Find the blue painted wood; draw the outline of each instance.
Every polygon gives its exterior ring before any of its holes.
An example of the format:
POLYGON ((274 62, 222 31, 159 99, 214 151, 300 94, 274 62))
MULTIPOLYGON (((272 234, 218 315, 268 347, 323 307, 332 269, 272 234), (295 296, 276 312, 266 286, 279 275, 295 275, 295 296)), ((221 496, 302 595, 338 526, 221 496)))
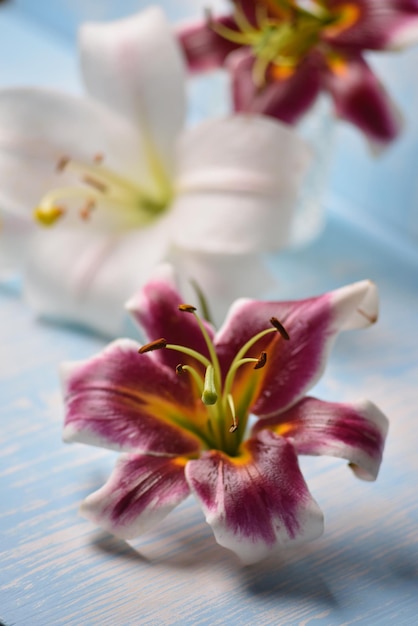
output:
MULTIPOLYGON (((196 503, 190 498, 154 530, 130 545, 109 536, 78 516, 77 509, 82 498, 105 482, 116 458, 113 453, 80 445, 61 444, 62 412, 57 367, 62 360, 87 358, 103 346, 103 339, 67 327, 53 326, 35 320, 20 298, 16 283, 3 284, 0 289, 0 620, 15 626, 39 626, 64 624, 103 625, 264 625, 333 626, 347 624, 412 626, 418 612, 418 505, 417 501, 418 441, 418 336, 417 332, 418 288, 416 257, 402 254, 402 245, 388 232, 383 239, 344 219, 331 216, 323 236, 308 248, 268 259, 278 279, 277 298, 303 297, 369 276, 381 286, 382 310, 380 323, 368 331, 348 333, 338 341, 324 377, 314 392, 327 400, 351 400, 365 395, 377 403, 392 421, 381 475, 375 485, 357 481, 341 461, 331 459, 302 459, 303 470, 311 491, 327 516, 324 536, 316 542, 283 553, 261 564, 242 569, 230 553, 218 547, 196 503)), ((29 74, 22 42, 31 41, 31 71, 39 80, 51 50, 56 50, 75 85, 75 63, 71 53, 44 32, 42 36, 10 6, 0 11, 0 83, 29 74)), ((65 78, 53 74, 57 82, 65 78)))

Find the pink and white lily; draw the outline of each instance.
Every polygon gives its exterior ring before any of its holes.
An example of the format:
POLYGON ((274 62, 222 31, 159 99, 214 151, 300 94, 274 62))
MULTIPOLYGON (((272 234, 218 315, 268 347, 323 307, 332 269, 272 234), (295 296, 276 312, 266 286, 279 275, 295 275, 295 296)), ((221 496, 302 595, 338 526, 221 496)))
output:
POLYGON ((198 316, 194 307, 183 303, 167 267, 128 302, 128 308, 151 342, 143 346, 126 339, 113 342, 100 354, 84 362, 63 364, 62 377, 66 409, 64 441, 80 442, 123 451, 107 483, 82 503, 82 515, 119 537, 130 540, 151 528, 191 493, 197 498, 219 544, 235 552, 244 563, 254 563, 288 544, 314 539, 322 533, 322 514, 311 494, 298 466, 298 454, 326 454, 346 459, 357 477, 374 481, 379 470, 388 422, 378 408, 368 401, 346 404, 327 402, 305 395, 321 375, 334 340, 341 331, 369 326, 377 319, 377 288, 368 281, 359 282, 326 294, 300 301, 264 302, 246 299, 235 302, 218 333, 198 316), (250 430, 250 417, 256 421, 250 430))
POLYGON ((320 92, 324 90, 331 96, 337 116, 355 125, 374 143, 383 145, 393 140, 400 131, 400 116, 385 90, 365 60, 364 53, 370 50, 388 50, 402 48, 418 41, 418 2, 414 0, 243 0, 234 0, 234 10, 231 15, 218 18, 209 16, 205 21, 187 24, 177 31, 192 73, 223 66, 231 72, 234 104, 236 111, 261 112, 291 124, 296 123, 313 104, 320 92))
MULTIPOLYGON (((152 8, 131 18, 105 24, 85 24, 80 33, 81 66, 87 93, 85 98, 43 89, 28 88, 0 90, 0 211, 12 216, 22 213, 29 223, 34 207, 39 222, 55 228, 34 228, 26 241, 26 291, 30 304, 42 314, 87 325, 114 336, 120 333, 123 322, 123 302, 146 281, 153 267, 162 260, 170 259, 181 271, 185 282, 194 279, 219 308, 242 292, 253 293, 266 284, 262 263, 254 256, 260 251, 279 249, 287 244, 300 180, 311 157, 306 145, 286 127, 262 116, 241 115, 211 120, 185 131, 186 97, 186 71, 181 49, 161 9, 152 8)), ((15 235, 8 217, 0 234, 3 241, 15 235)))

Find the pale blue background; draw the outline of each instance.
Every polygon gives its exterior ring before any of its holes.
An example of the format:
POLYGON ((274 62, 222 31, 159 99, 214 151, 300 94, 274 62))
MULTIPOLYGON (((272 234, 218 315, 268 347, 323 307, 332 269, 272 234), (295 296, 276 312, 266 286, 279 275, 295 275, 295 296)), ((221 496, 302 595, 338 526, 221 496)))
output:
MULTIPOLYGON (((336 626, 348 624, 415 625, 418 611, 418 510, 417 499, 418 445, 418 314, 416 177, 414 156, 416 140, 413 104, 417 86, 400 67, 411 68, 415 52, 408 53, 389 77, 400 100, 405 100, 409 128, 403 139, 377 163, 369 160, 360 137, 346 130, 341 132, 326 207, 330 216, 322 237, 305 249, 269 259, 278 280, 278 297, 305 297, 367 276, 379 284, 382 300, 380 323, 368 331, 346 334, 337 343, 325 376, 314 392, 328 400, 352 400, 365 395, 377 403, 392 421, 381 475, 375 485, 358 482, 341 461, 322 459, 302 459, 303 470, 312 492, 326 514, 325 535, 315 543, 285 553, 257 566, 241 569, 233 557, 217 546, 196 504, 190 499, 153 531, 130 547, 97 529, 76 515, 79 500, 104 482, 114 462, 114 454, 80 445, 65 446, 61 443, 62 411, 57 371, 59 361, 87 357, 105 345, 100 338, 68 328, 38 322, 20 300, 17 283, 2 284, 0 294, 0 619, 10 626, 81 625, 261 625, 336 626)), ((74 28, 66 13, 34 13, 33 8, 59 7, 60 3, 22 1, 0 7, 0 84, 45 84, 76 91, 79 87, 71 36, 62 35, 62 30, 74 28), (44 18, 54 19, 54 29, 44 18)))

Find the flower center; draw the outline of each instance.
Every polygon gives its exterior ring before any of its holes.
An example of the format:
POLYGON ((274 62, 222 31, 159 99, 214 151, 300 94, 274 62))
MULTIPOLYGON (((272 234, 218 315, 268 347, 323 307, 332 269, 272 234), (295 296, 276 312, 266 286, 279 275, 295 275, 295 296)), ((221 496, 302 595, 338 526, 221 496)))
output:
POLYGON ((61 157, 57 164, 57 172, 72 175, 75 184, 52 189, 44 195, 34 212, 35 219, 44 226, 50 226, 70 211, 70 206, 74 208, 75 214, 83 221, 88 221, 100 206, 101 214, 97 219, 108 224, 126 229, 145 225, 152 221, 166 209, 171 199, 172 193, 171 185, 157 160, 153 160, 149 163, 152 177, 157 184, 157 192, 152 193, 107 167, 103 163, 103 155, 98 154, 88 163, 66 157, 61 157))
POLYGON ((176 371, 178 375, 189 375, 192 379, 208 414, 207 427, 208 432, 204 434, 205 441, 211 443, 211 447, 222 450, 231 456, 236 455, 244 435, 249 415, 249 410, 253 395, 252 391, 257 384, 257 380, 252 380, 247 389, 238 396, 234 384, 238 370, 243 366, 252 364, 255 378, 257 372, 265 366, 267 361, 267 352, 263 351, 257 356, 247 356, 258 341, 271 333, 279 333, 284 340, 289 340, 289 335, 278 319, 273 316, 270 320, 270 326, 255 334, 240 348, 231 362, 227 372, 223 376, 215 346, 208 333, 204 324, 198 315, 194 306, 186 304, 181 304, 179 310, 194 316, 207 346, 209 357, 204 355, 189 347, 170 343, 166 339, 161 338, 143 346, 138 350, 140 354, 160 349, 170 349, 191 357, 204 367, 199 369, 189 364, 177 364, 176 371))
POLYGON ((237 44, 250 47, 255 58, 252 72, 254 84, 259 88, 264 87, 268 78, 279 80, 286 79, 291 76, 299 64, 312 48, 320 42, 321 34, 333 36, 352 26, 359 19, 359 9, 351 3, 342 4, 331 12, 322 0, 256 0, 255 18, 253 22, 249 20, 241 6, 238 3, 233 14, 237 30, 229 28, 224 25, 209 21, 210 25, 215 32, 226 39, 237 44))

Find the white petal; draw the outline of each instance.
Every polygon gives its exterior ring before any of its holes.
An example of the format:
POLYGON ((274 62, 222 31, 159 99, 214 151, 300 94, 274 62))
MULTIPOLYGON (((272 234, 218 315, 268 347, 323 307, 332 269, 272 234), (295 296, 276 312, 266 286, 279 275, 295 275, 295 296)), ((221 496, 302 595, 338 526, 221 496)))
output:
POLYGON ((26 256, 28 239, 34 227, 31 221, 9 213, 0 213, 0 278, 6 278, 12 275, 23 266, 26 256))
POLYGON ((103 155, 107 166, 115 169, 127 177, 135 176, 140 185, 139 174, 146 178, 147 174, 144 163, 140 161, 141 151, 137 134, 128 123, 98 104, 93 102, 50 90, 28 89, 0 90, 0 205, 4 208, 29 212, 37 205, 40 199, 49 189, 68 185, 64 175, 57 172, 57 164, 64 156, 90 163, 97 154, 103 155))
POLYGON ((220 325, 233 301, 240 297, 260 298, 276 284, 266 265, 260 255, 250 254, 238 254, 234 255, 222 254, 213 254, 176 248, 172 248, 169 259, 177 271, 180 282, 179 290, 187 302, 197 302, 198 294, 193 284, 197 285, 206 300, 212 320, 216 327, 220 325))
POLYGON ((332 302, 334 317, 334 323, 337 324, 340 331, 367 327, 376 322, 378 315, 378 290, 376 285, 370 280, 363 280, 343 287, 337 290, 332 293, 332 302))
POLYGON ((280 249, 288 243, 300 182, 308 164, 310 155, 308 147, 293 130, 281 123, 258 115, 238 115, 226 119, 210 120, 187 132, 182 138, 179 148, 179 171, 177 184, 179 195, 174 208, 177 214, 176 241, 180 246, 212 252, 244 253, 257 250, 280 249))
POLYGON ((175 139, 183 124, 186 106, 185 101, 185 70, 180 48, 161 9, 154 7, 128 18, 108 23, 87 23, 81 27, 79 37, 82 70, 87 90, 90 94, 130 120, 146 132, 165 168, 171 171, 173 164, 175 139))
POLYGON ((109 336, 114 336, 122 332, 127 315, 124 310, 124 303, 144 283, 155 264, 164 257, 166 250, 166 236, 160 222, 148 228, 128 233, 119 237, 90 232, 57 230, 53 232, 39 233, 32 240, 26 278, 26 295, 30 305, 42 316, 87 326, 109 336))

